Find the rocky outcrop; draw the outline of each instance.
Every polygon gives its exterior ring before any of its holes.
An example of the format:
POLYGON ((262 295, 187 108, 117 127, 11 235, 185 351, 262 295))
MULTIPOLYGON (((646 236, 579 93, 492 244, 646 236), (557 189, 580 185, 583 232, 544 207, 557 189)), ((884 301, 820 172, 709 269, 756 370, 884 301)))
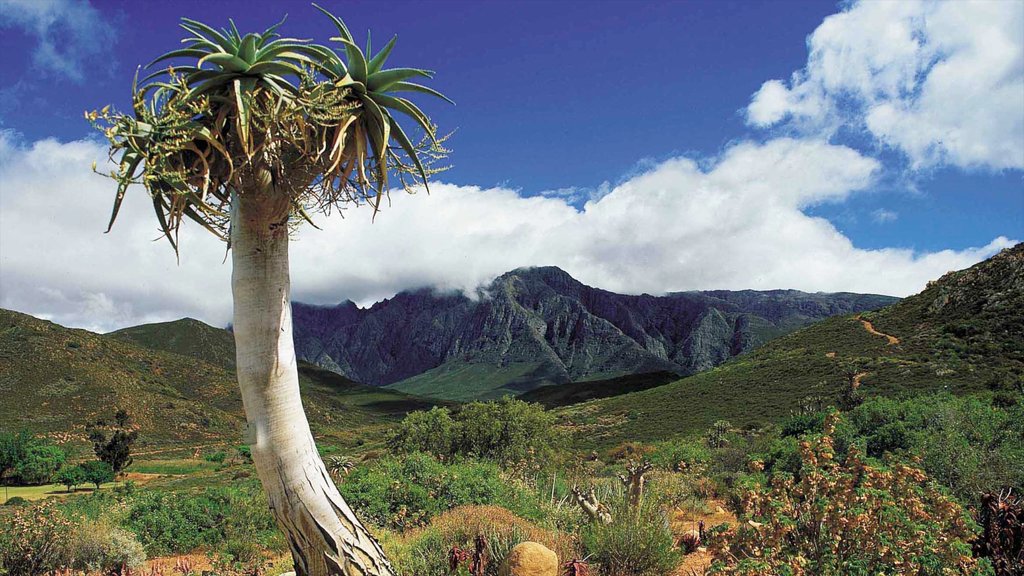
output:
POLYGON ((349 301, 330 308, 293 303, 296 350, 300 358, 368 384, 389 385, 444 365, 480 364, 497 368, 527 364, 535 368, 508 385, 511 389, 527 390, 542 384, 560 383, 632 373, 669 371, 684 375, 709 369, 772 338, 827 316, 871 310, 895 302, 891 297, 853 294, 810 294, 796 291, 684 292, 662 296, 622 295, 586 286, 556 267, 519 269, 502 275, 471 298, 461 293, 439 293, 429 290, 406 291, 362 310, 349 301))

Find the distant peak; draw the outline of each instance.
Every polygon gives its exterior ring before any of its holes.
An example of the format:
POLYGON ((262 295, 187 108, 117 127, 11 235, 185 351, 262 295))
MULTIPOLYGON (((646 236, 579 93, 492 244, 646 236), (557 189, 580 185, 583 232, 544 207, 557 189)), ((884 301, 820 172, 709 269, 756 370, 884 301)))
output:
POLYGON ((531 278, 548 279, 558 278, 559 279, 568 279, 576 282, 576 279, 571 276, 568 272, 556 266, 539 266, 535 267, 520 267, 504 274, 500 277, 509 277, 514 276, 531 278))

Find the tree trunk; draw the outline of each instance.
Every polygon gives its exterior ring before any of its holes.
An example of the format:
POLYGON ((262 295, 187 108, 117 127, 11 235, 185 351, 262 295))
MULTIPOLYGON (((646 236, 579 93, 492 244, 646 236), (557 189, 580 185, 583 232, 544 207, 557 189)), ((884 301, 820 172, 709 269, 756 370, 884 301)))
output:
POLYGON ((288 200, 285 195, 269 192, 234 196, 231 215, 232 289, 234 301, 234 333, 236 345, 237 373, 248 423, 247 438, 258 475, 261 480, 273 514, 290 547, 297 576, 391 576, 395 574, 378 543, 361 524, 333 484, 318 453, 301 402, 292 331, 288 250, 288 200))

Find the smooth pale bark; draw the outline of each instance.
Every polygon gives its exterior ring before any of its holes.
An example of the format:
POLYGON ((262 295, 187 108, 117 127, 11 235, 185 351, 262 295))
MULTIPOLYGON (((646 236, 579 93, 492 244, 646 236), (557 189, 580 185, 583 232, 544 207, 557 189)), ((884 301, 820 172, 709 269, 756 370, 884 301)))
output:
POLYGON ((271 191, 234 196, 231 217, 232 288, 234 301, 234 333, 236 345, 237 373, 248 423, 247 441, 277 524, 287 538, 298 576, 369 575, 393 576, 394 571, 376 540, 371 536, 339 494, 318 453, 300 399, 299 385, 292 331, 288 250, 288 197, 271 191))

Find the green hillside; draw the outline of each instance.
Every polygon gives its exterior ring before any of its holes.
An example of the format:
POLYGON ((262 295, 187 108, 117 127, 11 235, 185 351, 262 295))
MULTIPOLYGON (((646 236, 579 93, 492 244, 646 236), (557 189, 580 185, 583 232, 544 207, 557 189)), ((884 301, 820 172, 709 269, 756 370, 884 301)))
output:
POLYGON ((131 327, 109 333, 108 337, 124 340, 149 349, 173 352, 182 355, 199 359, 218 366, 233 368, 235 363, 234 337, 225 329, 217 328, 191 318, 184 318, 176 321, 148 324, 131 327))
MULTIPOLYGON (((0 309, 0 430, 28 429, 81 452, 87 449, 85 425, 101 416, 109 416, 115 407, 127 408, 140 428, 139 452, 206 445, 239 443, 245 419, 235 377, 230 367, 234 357, 232 335, 194 320, 139 326, 108 335, 64 327, 17 312, 0 309), (199 344, 210 344, 211 351, 200 350, 199 344), (186 354, 160 349, 162 345, 186 354)), ((310 365, 300 365, 300 386, 314 432, 328 443, 379 442, 379 428, 403 416, 409 410, 430 408, 435 403, 393 391, 358 384, 338 375, 310 365)))
POLYGON ((654 372, 650 373, 635 374, 606 379, 577 382, 560 385, 546 386, 528 391, 518 396, 521 400, 543 404, 547 408, 561 407, 600 398, 605 398, 653 388, 678 380, 678 375, 670 372, 654 372))
POLYGON ((758 426, 787 415, 804 403, 834 403, 853 386, 862 395, 912 395, 941 390, 964 393, 1023 386, 1024 380, 1024 243, 968 269, 946 275, 930 284, 923 292, 884 309, 863 315, 831 318, 771 342, 749 354, 737 358, 713 370, 644 391, 580 404, 564 409, 563 415, 584 444, 609 445, 626 440, 647 441, 704 431, 716 420, 726 419, 736 426, 758 426))

